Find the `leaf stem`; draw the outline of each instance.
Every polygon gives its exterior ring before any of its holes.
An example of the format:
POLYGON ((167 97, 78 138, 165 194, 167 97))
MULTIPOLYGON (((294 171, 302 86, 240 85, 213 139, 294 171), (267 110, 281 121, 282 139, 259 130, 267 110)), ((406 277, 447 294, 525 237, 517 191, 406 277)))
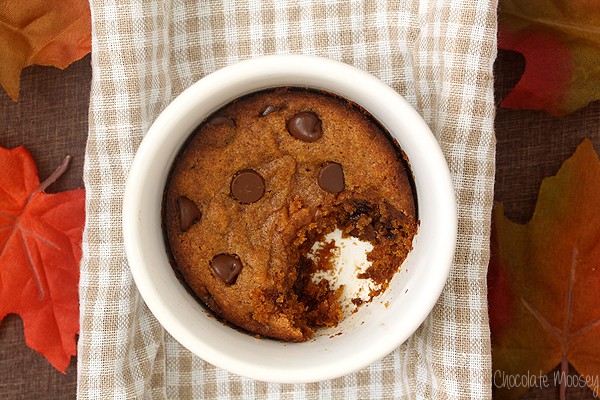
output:
POLYGON ((503 9, 499 12, 501 14, 528 22, 531 24, 541 25, 547 28, 554 29, 569 34, 576 37, 585 39, 597 44, 597 40, 593 37, 599 33, 600 33, 600 28, 591 23, 585 23, 581 21, 573 22, 575 21, 568 21, 562 22, 557 18, 543 18, 532 15, 520 14, 517 12, 510 10, 503 9))
MULTIPOLYGON (((22 233, 31 233, 34 238, 39 239, 34 233, 23 229, 21 222, 24 210, 26 209, 36 193, 43 191, 61 176, 62 176, 68 167, 72 157, 67 155, 57 169, 45 180, 39 185, 37 189, 30 193, 18 215, 16 217, 8 216, 13 220, 11 229, 3 243, 0 246, 0 259, 8 249, 7 244, 15 234, 19 234, 19 238, 25 251, 27 264, 31 271, 39 292, 38 300, 43 301, 45 294, 41 279, 40 273, 37 271, 36 266, 30 252, 25 239, 22 233)), ((52 247, 56 247, 57 246, 48 241, 42 241, 52 247)))
POLYGON ((573 301, 575 277, 579 251, 578 248, 574 247, 572 255, 568 285, 566 308, 566 317, 563 324, 563 329, 561 337, 562 341, 562 347, 561 370, 562 378, 560 382, 560 400, 566 400, 566 380, 569 373, 569 367, 568 356, 571 337, 570 336, 570 327, 572 322, 573 312, 573 301))
POLYGON ((57 169, 45 180, 39 186, 36 191, 44 191, 53 183, 64 174, 68 167, 72 158, 70 155, 67 155, 57 169))

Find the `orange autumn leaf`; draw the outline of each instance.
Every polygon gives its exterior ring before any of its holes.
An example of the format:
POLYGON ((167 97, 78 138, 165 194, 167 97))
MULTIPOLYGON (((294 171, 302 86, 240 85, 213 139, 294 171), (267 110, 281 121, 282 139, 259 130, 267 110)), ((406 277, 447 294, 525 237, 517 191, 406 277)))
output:
MULTIPOLYGON (((573 156, 564 163, 556 176, 544 179, 533 216, 525 226, 512 222, 505 217, 502 204, 497 204, 493 212, 490 268, 488 273, 490 316, 494 378, 498 398, 517 398, 527 387, 510 387, 509 377, 515 383, 543 386, 540 378, 560 364, 561 371, 557 378, 566 378, 569 362, 597 395, 600 395, 598 383, 600 370, 600 162, 591 142, 586 139, 578 148, 573 156)), ((560 383, 563 399, 566 381, 557 379, 560 383)))
POLYGON ((86 0, 28 0, 24 1, 0 0, 0 83, 15 102, 19 97, 19 83, 22 69, 31 65, 53 66, 63 69, 73 62, 81 58, 91 51, 91 20, 89 4, 86 0))
POLYGON ((503 107, 521 109, 543 110, 555 116, 560 116, 574 111, 600 98, 600 2, 596 0, 500 0, 498 47, 502 49, 517 51, 525 56, 526 64, 524 73, 517 85, 501 103, 503 107))
POLYGON ((36 167, 28 151, 23 146, 10 151, 0 147, 0 246, 0 321, 9 313, 19 314, 23 320, 25 338, 27 345, 45 356, 54 367, 64 373, 69 364, 71 356, 77 354, 75 337, 79 330, 78 286, 82 234, 84 223, 84 189, 48 194, 43 191, 62 174, 68 165, 69 158, 45 181, 40 184, 36 167))

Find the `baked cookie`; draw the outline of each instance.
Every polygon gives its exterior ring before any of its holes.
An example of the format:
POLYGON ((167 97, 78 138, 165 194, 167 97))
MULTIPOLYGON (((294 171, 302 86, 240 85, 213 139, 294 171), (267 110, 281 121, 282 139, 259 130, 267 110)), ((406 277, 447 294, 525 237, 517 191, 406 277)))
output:
POLYGON ((253 333, 287 341, 302 341, 311 337, 317 328, 337 325, 343 316, 339 300, 344 287, 333 290, 327 280, 313 280, 314 272, 331 267, 330 257, 312 258, 306 256, 313 246, 336 227, 348 235, 370 242, 375 246, 368 256, 371 266, 356 279, 371 279, 381 287, 370 295, 375 296, 385 289, 412 247, 412 241, 417 229, 416 202, 409 171, 401 152, 377 123, 364 111, 350 102, 325 93, 291 88, 281 88, 257 93, 235 100, 212 115, 199 126, 174 162, 166 187, 163 204, 163 220, 167 241, 176 269, 200 300, 225 320, 253 333))

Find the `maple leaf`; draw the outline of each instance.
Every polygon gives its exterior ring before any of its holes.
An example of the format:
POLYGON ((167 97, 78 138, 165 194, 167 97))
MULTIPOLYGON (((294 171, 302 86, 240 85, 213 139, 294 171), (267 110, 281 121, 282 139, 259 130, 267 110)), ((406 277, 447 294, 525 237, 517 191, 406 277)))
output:
POLYGON ((595 100, 600 99, 600 22, 600 3, 596 0, 501 0, 499 6, 499 25, 498 48, 516 51, 524 55, 526 62, 524 74, 516 86, 500 105, 507 108, 542 110, 556 116, 561 116, 574 111, 595 100))
MULTIPOLYGON (((543 180, 534 214, 526 225, 514 223, 505 218, 502 204, 497 204, 493 212, 490 268, 488 275, 494 382, 500 398, 515 398, 531 384, 541 386, 540 378, 557 366, 562 366, 558 379, 567 377, 569 362, 598 396, 600 392, 598 384, 600 373, 600 252, 600 162, 590 140, 584 140, 573 156, 564 163, 556 176, 543 180), (512 378, 514 383, 526 383, 525 387, 511 388, 506 376, 512 378)), ((560 381, 561 399, 565 399, 566 379, 560 381)))
POLYGON ((91 51, 91 16, 88 2, 83 0, 30 0, 24 1, 0 0, 0 83, 13 100, 17 101, 19 96, 19 83, 22 69, 31 65, 53 66, 63 69, 73 62, 81 58, 91 51))
POLYGON ((25 337, 27 345, 45 356, 54 367, 64 373, 69 364, 71 356, 76 354, 75 336, 79 330, 78 286, 81 251, 81 241, 85 215, 84 190, 80 189, 53 194, 44 193, 45 189, 63 173, 68 165, 70 157, 45 181, 40 184, 35 164, 29 152, 24 147, 8 150, 0 147, 0 246, 0 322, 8 313, 18 313, 23 320, 25 337))

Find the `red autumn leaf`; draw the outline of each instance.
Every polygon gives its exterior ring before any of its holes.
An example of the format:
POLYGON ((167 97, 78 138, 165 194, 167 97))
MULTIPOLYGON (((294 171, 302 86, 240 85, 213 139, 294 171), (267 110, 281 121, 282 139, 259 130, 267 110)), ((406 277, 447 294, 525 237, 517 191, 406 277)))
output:
MULTIPOLYGON (((488 274, 490 317, 494 379, 498 398, 515 398, 528 387, 510 387, 511 383, 544 386, 540 378, 560 364, 561 371, 557 378, 567 378, 569 363, 574 367, 596 395, 600 395, 600 252, 600 162, 591 142, 586 139, 570 159, 566 160, 556 176, 543 180, 533 218, 525 225, 513 223, 505 217, 502 203, 496 206, 493 213, 490 270, 488 274)), ((561 383, 561 399, 564 399, 567 381, 563 379, 561 383)))
POLYGON ((28 0, 24 1, 6 0, 0 0, 0 83, 15 102, 19 96, 19 83, 22 68, 32 65, 53 66, 63 69, 73 62, 81 58, 91 51, 91 18, 89 4, 86 0, 28 0))
POLYGON ((49 195, 43 191, 62 174, 67 167, 70 157, 66 158, 62 165, 44 182, 40 184, 35 164, 29 152, 23 146, 10 151, 0 147, 0 237, 0 321, 9 313, 19 314, 23 320, 25 337, 27 345, 45 356, 54 367, 64 373, 69 364, 71 356, 76 354, 75 336, 79 330, 78 286, 82 231, 84 223, 84 190, 80 189, 49 195))
POLYGON ((600 3, 596 0, 500 0, 498 47, 503 49, 516 51, 524 55, 526 62, 524 74, 514 89, 503 101, 501 105, 507 108, 542 110, 556 116, 561 116, 579 109, 592 101, 600 99, 600 10, 600 3))

